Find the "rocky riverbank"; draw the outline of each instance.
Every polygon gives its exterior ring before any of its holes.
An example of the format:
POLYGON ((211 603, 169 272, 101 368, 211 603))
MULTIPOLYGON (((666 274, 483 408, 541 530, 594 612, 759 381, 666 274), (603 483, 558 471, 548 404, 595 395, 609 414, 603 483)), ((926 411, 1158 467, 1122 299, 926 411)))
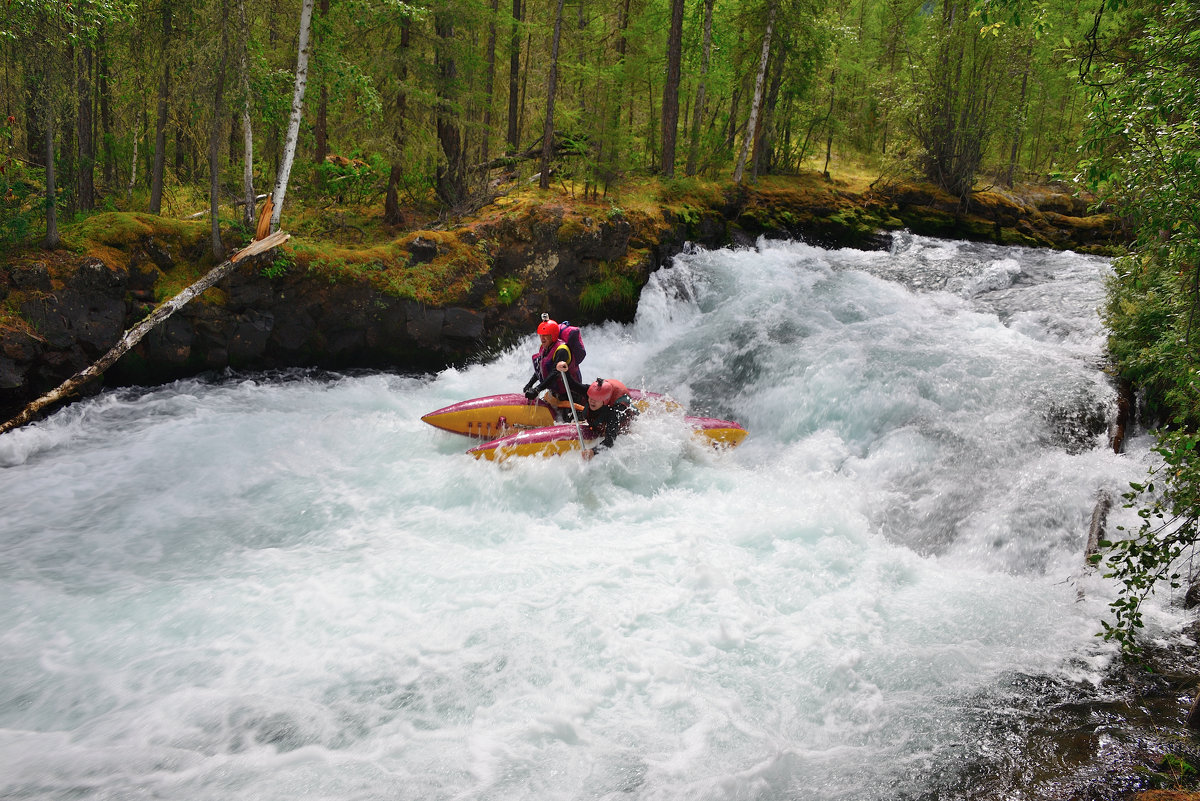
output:
MULTIPOLYGON (((649 275, 690 242, 709 247, 750 246, 758 236, 799 238, 819 245, 879 249, 890 245, 889 232, 902 229, 933 236, 1108 253, 1120 246, 1120 220, 1107 213, 1090 214, 1087 202, 1058 187, 976 192, 968 207, 928 186, 901 184, 859 190, 815 176, 767 179, 755 185, 702 185, 660 189, 654 202, 583 201, 565 196, 510 195, 451 226, 405 232, 391 241, 352 246, 296 238, 270 258, 246 264, 149 334, 103 377, 107 385, 151 384, 212 370, 300 367, 432 370, 480 356, 525 334, 543 310, 581 323, 632 319, 639 291, 649 275)), ((126 330, 213 265, 207 250, 207 223, 176 221, 133 212, 96 215, 65 233, 70 251, 12 253, 0 266, 0 418, 8 419, 29 401, 57 385, 104 354, 126 330)))

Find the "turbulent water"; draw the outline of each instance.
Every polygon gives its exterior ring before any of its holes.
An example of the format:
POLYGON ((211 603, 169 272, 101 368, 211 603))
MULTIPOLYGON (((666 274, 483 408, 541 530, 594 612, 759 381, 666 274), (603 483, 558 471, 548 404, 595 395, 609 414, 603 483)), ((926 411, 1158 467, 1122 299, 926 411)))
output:
MULTIPOLYGON (((300 374, 215 377, 148 390, 110 391, 0 439, 0 791, 4 799, 665 799, 897 799, 1034 798, 1048 774, 1012 744, 1047 688, 1095 687, 1113 655, 1094 635, 1113 588, 1082 570, 1086 533, 1099 490, 1118 494, 1146 470, 1145 442, 1119 457, 1104 446, 1114 394, 1102 371, 1103 331, 1098 315, 1107 260, 908 237, 879 254, 764 241, 755 249, 689 252, 650 278, 633 324, 587 327, 585 373, 673 395, 693 413, 738 420, 751 434, 738 449, 718 453, 691 441, 677 415, 645 415, 615 449, 586 464, 574 457, 486 462, 464 455, 471 441, 421 423, 421 414, 469 397, 520 390, 535 338, 487 362, 430 376, 300 374)), ((1172 612, 1155 606, 1150 621, 1172 630, 1172 612)))

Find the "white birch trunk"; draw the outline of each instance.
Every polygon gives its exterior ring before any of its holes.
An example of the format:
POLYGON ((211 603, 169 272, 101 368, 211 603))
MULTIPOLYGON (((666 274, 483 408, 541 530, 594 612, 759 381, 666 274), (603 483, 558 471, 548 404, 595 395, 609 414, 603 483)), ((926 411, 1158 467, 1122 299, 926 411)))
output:
POLYGON ((241 90, 243 98, 242 111, 243 145, 243 179, 245 204, 243 210, 243 222, 248 229, 254 226, 255 196, 253 181, 253 139, 251 117, 251 103, 247 56, 249 32, 245 8, 245 0, 239 0, 239 21, 242 33, 242 37, 239 66, 241 90))
POLYGON ((270 220, 270 231, 274 232, 278 229, 291 168, 294 160, 303 107, 303 99, 306 88, 309 51, 309 37, 314 0, 304 0, 300 20, 298 55, 294 91, 289 122, 282 159, 272 196, 273 207, 270 220))
POLYGON ((754 139, 756 126, 762 99, 766 68, 768 63, 773 26, 776 13, 776 6, 773 2, 770 7, 768 22, 764 36, 759 67, 756 77, 754 94, 750 114, 733 178, 735 183, 741 183, 743 178, 743 172, 750 146, 754 139))

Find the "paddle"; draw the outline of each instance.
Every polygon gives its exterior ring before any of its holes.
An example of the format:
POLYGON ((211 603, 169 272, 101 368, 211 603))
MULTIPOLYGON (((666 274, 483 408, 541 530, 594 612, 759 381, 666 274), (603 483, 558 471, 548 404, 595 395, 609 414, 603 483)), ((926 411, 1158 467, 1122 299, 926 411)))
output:
POLYGON ((562 379, 567 395, 572 417, 574 422, 582 451, 587 451, 579 422, 577 417, 576 410, 571 391, 568 377, 565 370, 562 370, 562 379))

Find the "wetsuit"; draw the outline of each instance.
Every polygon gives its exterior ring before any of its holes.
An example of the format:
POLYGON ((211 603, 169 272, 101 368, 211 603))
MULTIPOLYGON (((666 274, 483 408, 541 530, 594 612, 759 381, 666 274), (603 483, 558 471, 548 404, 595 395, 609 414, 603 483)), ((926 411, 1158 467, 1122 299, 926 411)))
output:
POLYGON ((632 406, 631 399, 627 392, 622 394, 611 403, 603 405, 596 409, 587 408, 587 423, 594 437, 603 437, 602 441, 593 446, 593 450, 597 452, 602 449, 611 447, 617 435, 625 430, 630 422, 637 416, 638 410, 632 406))

